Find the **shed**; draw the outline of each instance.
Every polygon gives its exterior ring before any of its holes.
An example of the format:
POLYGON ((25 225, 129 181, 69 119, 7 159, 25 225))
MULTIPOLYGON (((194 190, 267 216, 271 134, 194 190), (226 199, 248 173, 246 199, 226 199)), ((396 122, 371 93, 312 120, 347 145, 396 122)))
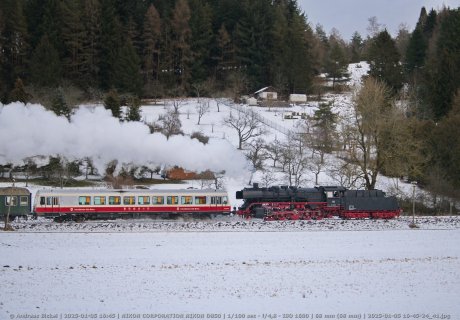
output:
POLYGON ((273 87, 269 86, 267 87, 265 87, 255 92, 254 95, 259 98, 265 100, 276 100, 278 99, 277 94, 273 87))
POLYGON ((250 97, 246 99, 246 103, 250 106, 257 106, 258 104, 258 100, 254 97, 250 97))
POLYGON ((290 94, 289 99, 290 102, 293 103, 306 103, 307 101, 307 95, 305 94, 290 94))

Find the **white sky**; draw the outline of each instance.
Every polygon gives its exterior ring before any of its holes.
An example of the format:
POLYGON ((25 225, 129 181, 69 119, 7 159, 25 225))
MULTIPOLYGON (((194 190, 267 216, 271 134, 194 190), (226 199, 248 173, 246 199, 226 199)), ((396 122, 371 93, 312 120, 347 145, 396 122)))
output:
POLYGON ((378 23, 386 26, 388 31, 395 37, 401 23, 406 24, 410 32, 412 31, 418 19, 422 6, 425 6, 428 12, 432 8, 440 10, 444 5, 453 8, 460 7, 460 0, 298 0, 299 7, 304 11, 310 24, 314 27, 319 23, 323 26, 328 35, 333 27, 338 29, 344 40, 350 40, 352 35, 355 31, 359 32, 364 39, 367 36, 368 18, 376 15, 378 23))

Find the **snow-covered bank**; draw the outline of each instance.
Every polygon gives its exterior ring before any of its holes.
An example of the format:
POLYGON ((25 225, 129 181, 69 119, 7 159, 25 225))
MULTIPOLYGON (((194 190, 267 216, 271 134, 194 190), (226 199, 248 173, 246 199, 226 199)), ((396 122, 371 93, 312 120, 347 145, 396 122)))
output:
POLYGON ((458 301, 460 294, 460 231, 452 230, 385 231, 381 232, 294 232, 272 233, 243 232, 235 233, 118 233, 99 234, 79 233, 51 234, 5 233, 1 234, 0 255, 2 262, 0 269, 0 318, 13 318, 19 315, 48 313, 60 315, 113 314, 116 319, 125 313, 146 314, 169 313, 193 313, 216 314, 244 313, 246 317, 253 314, 262 319, 264 314, 274 313, 280 319, 283 313, 311 315, 368 314, 410 314, 449 315, 451 319, 458 319, 460 312, 458 301))

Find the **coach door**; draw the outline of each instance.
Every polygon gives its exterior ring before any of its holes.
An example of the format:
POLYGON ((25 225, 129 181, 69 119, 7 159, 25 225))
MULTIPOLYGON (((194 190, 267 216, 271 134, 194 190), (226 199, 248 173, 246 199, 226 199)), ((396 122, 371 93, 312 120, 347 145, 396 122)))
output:
POLYGON ((226 196, 211 196, 211 206, 214 207, 220 207, 224 206, 228 204, 228 201, 226 196))
POLYGON ((59 197, 53 196, 41 196, 40 199, 40 206, 45 209, 45 212, 48 213, 59 213, 60 205, 59 197))

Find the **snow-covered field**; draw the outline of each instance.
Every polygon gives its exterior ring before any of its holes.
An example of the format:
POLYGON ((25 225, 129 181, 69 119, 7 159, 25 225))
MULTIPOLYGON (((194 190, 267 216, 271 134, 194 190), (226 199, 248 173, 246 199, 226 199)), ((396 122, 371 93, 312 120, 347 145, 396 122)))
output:
POLYGON ((244 232, 213 232, 35 233, 0 233, 0 319, 47 314, 63 318, 85 318, 110 316, 120 318, 129 313, 144 318, 171 314, 185 318, 187 314, 215 314, 222 319, 237 314, 245 318, 271 319, 296 318, 313 319, 317 315, 338 317, 343 315, 369 319, 374 315, 387 319, 405 318, 422 319, 460 318, 460 272, 460 230, 456 228, 449 230, 415 230, 292 232, 259 232, 248 230, 244 232))

